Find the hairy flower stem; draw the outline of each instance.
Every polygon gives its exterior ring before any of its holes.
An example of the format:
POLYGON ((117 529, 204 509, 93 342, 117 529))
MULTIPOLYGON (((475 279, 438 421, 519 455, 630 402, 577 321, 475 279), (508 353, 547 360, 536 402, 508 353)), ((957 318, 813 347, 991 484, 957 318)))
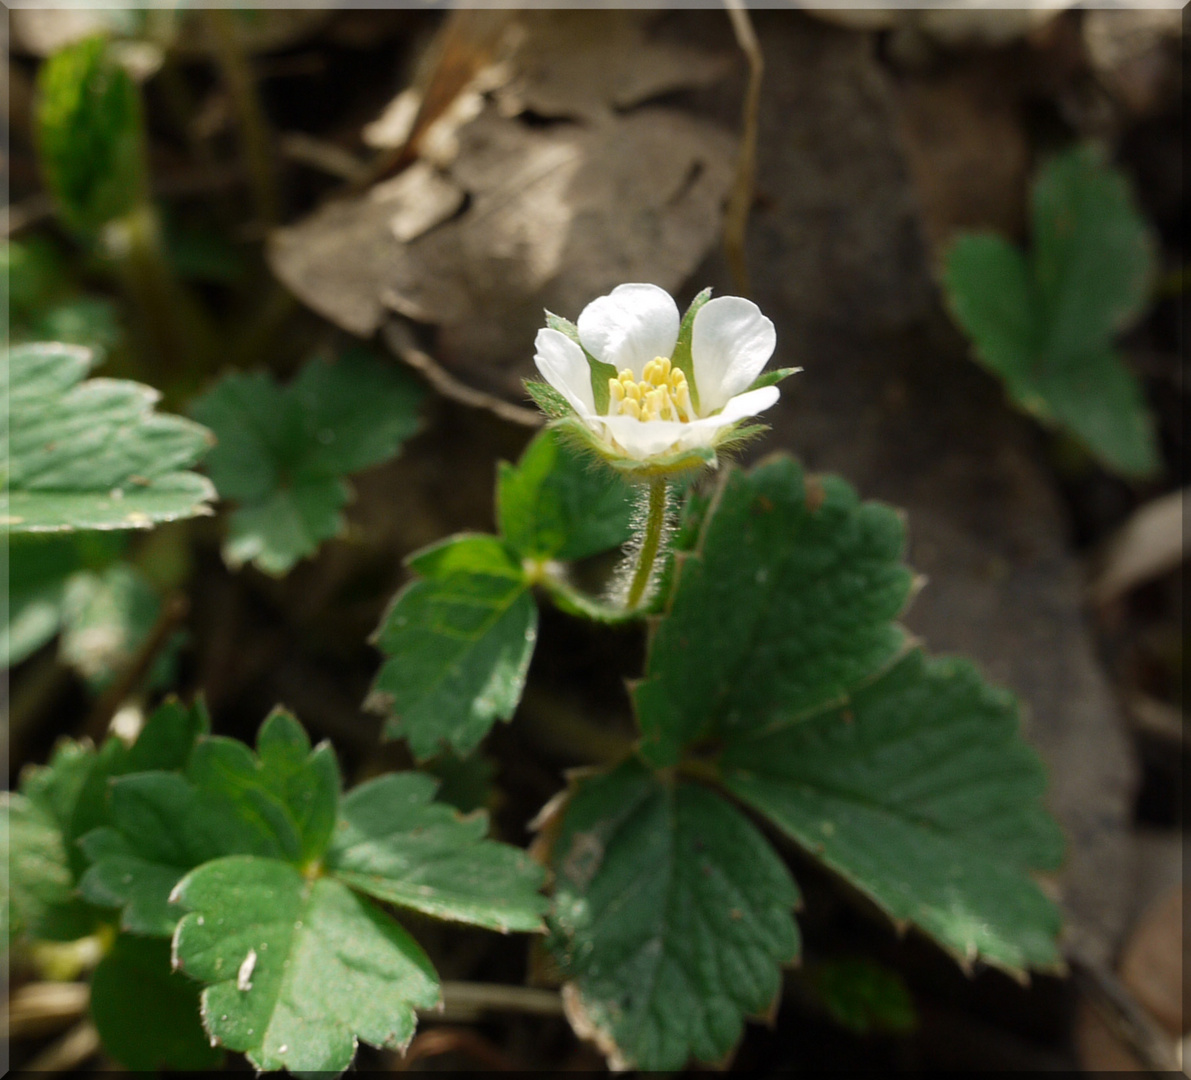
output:
POLYGON ((667 484, 665 477, 654 477, 649 482, 647 518, 642 543, 625 602, 626 609, 632 611, 637 609, 645 597, 662 544, 668 499, 667 484))

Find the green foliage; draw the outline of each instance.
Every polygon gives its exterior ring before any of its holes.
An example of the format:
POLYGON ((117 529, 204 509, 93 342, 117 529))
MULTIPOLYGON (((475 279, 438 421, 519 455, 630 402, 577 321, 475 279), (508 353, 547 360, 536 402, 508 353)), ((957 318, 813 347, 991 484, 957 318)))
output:
POLYGON ((357 787, 342 803, 342 822, 328 856, 328 865, 340 880, 381 900, 418 910, 436 917, 469 923, 504 932, 540 930, 547 902, 536 890, 541 884, 542 870, 519 850, 486 841, 486 814, 461 815, 445 804, 431 801, 438 783, 422 773, 389 774, 357 787))
POLYGON ((312 360, 289 386, 280 387, 268 373, 231 373, 192 405, 192 415, 212 429, 219 440, 206 465, 221 497, 240 504, 231 518, 223 556, 235 568, 249 561, 268 574, 284 575, 300 560, 313 554, 323 541, 341 534, 346 526, 342 511, 351 494, 345 476, 389 459, 417 429, 421 390, 410 376, 361 349, 351 349, 336 360, 312 360))
POLYGON ((10 539, 8 550, 8 575, 9 585, 7 622, 0 630, 0 667, 11 667, 29 656, 58 633, 62 619, 62 600, 67 579, 78 566, 78 552, 70 537, 17 536, 10 539))
POLYGON ((789 873, 758 829, 721 797, 697 785, 667 785, 632 761, 609 774, 584 781, 571 796, 551 857, 556 879, 551 948, 577 992, 577 1008, 616 1066, 665 1071, 682 1068, 691 1054, 703 1061, 721 1060, 740 1039, 745 1015, 762 1015, 775 1003, 781 984, 779 965, 797 960, 800 939, 791 912, 799 896, 789 873))
POLYGON ((692 402, 697 411, 699 406, 698 387, 694 371, 692 351, 693 328, 695 317, 699 311, 711 298, 712 292, 711 288, 704 288, 692 301, 682 318, 678 338, 671 357, 673 365, 684 373, 692 398, 692 402))
POLYGON ((463 535, 411 558, 410 566, 423 576, 398 593, 373 640, 387 658, 377 677, 367 706, 389 713, 386 731, 392 737, 405 737, 420 760, 436 755, 444 743, 463 754, 475 747, 497 719, 508 720, 518 703, 536 638, 538 615, 521 565, 496 537, 463 535))
POLYGON ((860 958, 849 958, 816 964, 807 974, 807 981, 830 1016, 841 1026, 861 1035, 877 1032, 895 1034, 909 1033, 917 1027, 917 1014, 908 988, 897 973, 873 961, 860 958))
POLYGON ((1141 316, 1155 272, 1155 244, 1122 176, 1106 166, 1092 148, 1084 147, 1057 156, 1040 173, 1033 191, 1033 247, 1028 257, 998 235, 977 233, 958 238, 947 254, 944 283, 954 317, 972 339, 977 358, 1004 380, 1012 400, 1042 420, 1069 431, 1108 467, 1128 475, 1150 475, 1158 466, 1155 434, 1140 385, 1112 347, 1112 338, 1141 316))
POLYGON ((156 622, 161 606, 159 596, 144 576, 128 563, 117 563, 101 573, 85 571, 72 575, 62 591, 62 619, 64 627, 59 648, 60 660, 77 670, 95 691, 102 690, 134 657, 156 622))
POLYGON ((210 862, 191 873, 178 885, 177 898, 191 913, 180 922, 174 942, 174 963, 179 970, 210 985, 202 993, 202 1019, 210 1035, 222 1045, 245 1053, 254 1066, 262 1070, 288 1069, 293 1072, 342 1071, 350 1065, 359 1040, 400 1051, 410 1042, 416 1025, 415 1009, 434 1007, 441 994, 432 965, 416 942, 393 920, 332 878, 307 879, 288 863, 248 856, 234 856, 210 862))
POLYGON ((217 1067, 224 1055, 210 1044, 199 1017, 199 985, 185 976, 171 971, 169 941, 120 934, 92 975, 90 1003, 91 1015, 106 1051, 127 1069, 141 1071, 168 1069, 196 1071, 217 1067))
POLYGON ((36 131, 43 173, 64 222, 81 233, 93 233, 108 222, 125 215, 146 198, 148 189, 144 129, 139 92, 132 78, 110 56, 105 38, 92 37, 61 49, 39 71, 36 131))
POLYGON ((4 509, 0 527, 5 532, 57 532, 81 529, 131 529, 208 512, 207 502, 215 493, 207 480, 189 470, 209 448, 210 432, 183 418, 153 412, 158 393, 137 383, 108 379, 82 380, 92 361, 87 349, 50 343, 16 346, 0 356, 0 393, 7 396, 9 411, 6 423, 0 423, 0 474, 4 479, 4 509))

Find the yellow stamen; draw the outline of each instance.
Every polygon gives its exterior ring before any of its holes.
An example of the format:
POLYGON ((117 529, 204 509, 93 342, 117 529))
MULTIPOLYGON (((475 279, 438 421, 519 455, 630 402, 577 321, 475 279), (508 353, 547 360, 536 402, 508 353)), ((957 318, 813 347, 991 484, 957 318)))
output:
POLYGON ((636 380, 630 368, 622 369, 616 378, 609 378, 609 416, 629 415, 641 420, 676 420, 687 423, 694 418, 689 389, 685 375, 680 369, 674 368, 670 359, 665 357, 656 357, 644 366, 640 380, 636 380))

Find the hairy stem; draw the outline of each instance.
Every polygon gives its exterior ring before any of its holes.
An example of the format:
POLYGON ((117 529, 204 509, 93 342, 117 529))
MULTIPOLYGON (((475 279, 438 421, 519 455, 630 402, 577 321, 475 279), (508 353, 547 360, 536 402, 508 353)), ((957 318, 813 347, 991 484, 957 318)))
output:
POLYGON ((638 561, 631 580, 625 603, 626 610, 635 611, 645 599, 660 548, 664 530, 667 505, 667 483, 664 477, 655 477, 649 481, 647 518, 643 540, 638 556, 638 561))

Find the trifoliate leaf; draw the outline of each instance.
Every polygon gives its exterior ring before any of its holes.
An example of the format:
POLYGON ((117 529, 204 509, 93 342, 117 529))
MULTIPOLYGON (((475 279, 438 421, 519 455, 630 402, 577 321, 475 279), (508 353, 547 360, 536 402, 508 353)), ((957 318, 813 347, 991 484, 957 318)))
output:
POLYGON ((90 1002, 91 1015, 107 1053, 129 1070, 154 1071, 165 1069, 200 1070, 215 1068, 221 1061, 222 1053, 211 1046, 201 1023, 199 1012, 199 984, 171 970, 170 942, 120 934, 92 974, 90 1002))
POLYGON ((173 949, 175 966, 184 973, 209 984, 202 994, 202 1018, 208 1034, 222 1046, 246 1053, 256 1069, 298 1072, 340 1072, 351 1064, 358 1040, 399 1051, 409 1043, 416 1026, 415 1010, 433 1007, 439 1000, 438 978, 420 946, 394 921, 341 884, 327 877, 308 879, 291 866, 276 860, 236 856, 209 862, 181 880, 175 898, 191 912, 178 924, 173 949))
POLYGON ((147 194, 144 129, 139 92, 130 75, 109 56, 106 39, 96 36, 61 49, 42 66, 38 76, 37 136, 43 172, 63 220, 74 229, 91 233, 113 219, 127 215, 147 194))
POLYGON ((1041 804, 1046 777, 1037 756, 1020 738, 1017 710, 1011 695, 985 685, 967 661, 926 660, 915 650, 879 679, 852 692, 843 703, 738 733, 723 752, 724 780, 731 792, 770 818, 784 832, 878 904, 896 921, 918 926, 964 962, 980 959, 1011 972, 1062 966, 1056 942, 1060 913, 1029 875, 1032 870, 1055 870, 1062 856, 1062 835, 1041 804))
POLYGON ((340 778, 333 747, 326 741, 313 749, 300 722, 280 708, 267 717, 258 734, 256 754, 237 740, 220 737, 203 739, 192 753, 186 775, 201 790, 225 798, 239 820, 268 840, 268 848, 255 850, 304 866, 321 858, 334 830, 339 800, 340 778))
POLYGON ((59 646, 60 659, 83 676, 93 691, 100 691, 131 663, 156 623, 161 605, 160 598, 145 576, 130 564, 120 562, 99 573, 84 572, 73 575, 62 593, 62 620, 64 627, 59 646))
POLYGON ((634 504, 634 491, 616 473, 581 455, 561 441, 556 432, 549 430, 540 433, 525 451, 516 466, 501 462, 498 475, 497 518, 502 536, 523 558, 577 560, 622 545, 631 535, 630 525, 634 504))
POLYGON ((421 390, 409 375, 357 348, 332 361, 319 359, 309 363, 292 383, 282 388, 266 373, 230 374, 191 406, 193 415, 213 430, 219 441, 208 460, 208 471, 222 497, 240 503, 231 518, 224 556, 233 568, 250 561, 267 573, 282 575, 301 559, 313 554, 322 542, 340 534, 346 525, 341 512, 351 494, 343 477, 395 456, 402 442, 416 431, 421 390))
POLYGON ((440 918, 470 923, 498 931, 532 931, 540 929, 548 903, 539 893, 544 871, 520 849, 485 839, 488 816, 482 812, 466 816, 433 799, 438 782, 423 773, 389 774, 355 788, 342 802, 340 822, 326 864, 336 878, 379 899, 440 918))
POLYGON ((183 418, 153 412, 158 392, 134 382, 106 379, 82 380, 92 361, 88 350, 59 344, 44 343, 14 347, 0 355, 0 394, 8 393, 7 427, 0 421, 0 473, 4 480, 0 529, 6 532, 49 532, 79 529, 130 529, 209 512, 207 502, 215 493, 208 480, 188 470, 210 446, 211 435, 205 429, 183 418))
POLYGON ((518 704, 536 639, 538 615, 520 564, 502 543, 494 537, 463 536, 412 557, 409 565, 425 576, 402 589, 388 609, 373 640, 387 658, 376 679, 366 707, 387 713, 386 734, 406 738, 418 759, 431 758, 446 745, 463 754, 478 744, 496 720, 508 720, 518 704))
POLYGON ((656 1070, 681 1069, 691 1056, 710 1063, 722 1059, 740 1039, 744 1015, 763 1014, 775 1003, 781 984, 780 966, 799 956, 799 937, 791 910, 799 897, 794 882, 766 839, 741 813, 715 793, 691 784, 666 785, 632 761, 609 774, 583 781, 567 806, 551 855, 556 881, 549 947, 571 985, 564 996, 575 1029, 595 1039, 614 1066, 656 1070))
POLYGON ((644 681, 636 687, 634 697, 643 734, 642 753, 654 764, 674 764, 685 747, 697 739, 730 740, 745 732, 822 708, 890 665, 905 646, 905 633, 892 622, 906 603, 913 577, 901 561, 905 531, 895 511, 877 504, 861 504, 852 489, 834 477, 808 481, 795 461, 779 456, 747 472, 731 471, 720 488, 695 550, 680 557, 670 609, 651 639, 644 681))
POLYGON ((1139 317, 1148 298, 1155 267, 1155 246, 1149 229, 1134 204, 1124 177, 1105 165, 1095 151, 1084 146, 1054 158, 1040 173, 1033 192, 1033 248, 1028 259, 1003 238, 986 233, 958 237, 947 254, 943 280, 952 313, 972 340, 976 357, 1004 380, 1011 399, 1040 419, 1070 431, 1107 466, 1128 475, 1147 475, 1158 466, 1156 439, 1140 384, 1111 347, 1113 337, 1139 317))

